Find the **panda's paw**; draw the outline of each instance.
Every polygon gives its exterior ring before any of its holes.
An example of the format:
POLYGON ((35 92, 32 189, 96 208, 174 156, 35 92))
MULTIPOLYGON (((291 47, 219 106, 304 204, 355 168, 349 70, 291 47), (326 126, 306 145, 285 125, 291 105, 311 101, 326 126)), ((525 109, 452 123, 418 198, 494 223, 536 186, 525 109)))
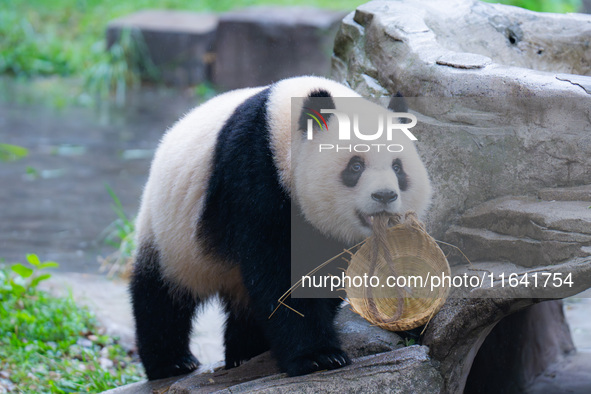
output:
POLYGON ((146 366, 146 373, 149 380, 154 380, 187 374, 197 369, 200 364, 196 357, 189 353, 181 356, 174 360, 170 361, 165 364, 156 365, 150 368, 146 366))
POLYGON ((328 348, 319 350, 294 357, 287 364, 285 371, 290 376, 296 376, 308 374, 313 372, 336 369, 349 365, 351 361, 345 352, 338 348, 328 348))
POLYGON ((250 336, 249 338, 240 337, 241 341, 235 341, 237 340, 230 341, 226 338, 225 361, 225 368, 229 369, 237 367, 254 357, 270 349, 266 341, 263 337, 258 337, 251 332, 249 332, 250 336))

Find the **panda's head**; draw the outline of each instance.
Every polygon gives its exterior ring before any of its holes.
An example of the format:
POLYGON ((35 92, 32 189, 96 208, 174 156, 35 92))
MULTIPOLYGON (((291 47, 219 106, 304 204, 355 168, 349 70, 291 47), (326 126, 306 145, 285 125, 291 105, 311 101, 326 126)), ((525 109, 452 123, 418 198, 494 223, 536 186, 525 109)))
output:
MULTIPOLYGON (((309 121, 310 114, 321 113, 321 107, 329 107, 349 113, 356 111, 365 115, 383 113, 385 109, 369 102, 352 101, 354 108, 345 108, 351 101, 339 102, 338 97, 332 98, 328 91, 319 90, 310 93, 311 100, 304 100, 296 131, 292 137, 291 166, 293 173, 291 181, 292 195, 308 221, 326 235, 347 242, 356 242, 371 235, 372 222, 375 215, 415 211, 420 215, 429 204, 431 193, 430 182, 425 168, 411 140, 401 131, 393 133, 388 137, 385 131, 380 138, 369 140, 357 138, 352 132, 348 141, 339 140, 339 118, 333 114, 324 115, 320 126, 315 119, 309 121)), ((378 130, 377 114, 373 126, 373 130, 378 130)), ((352 129, 354 119, 350 119, 352 129)))

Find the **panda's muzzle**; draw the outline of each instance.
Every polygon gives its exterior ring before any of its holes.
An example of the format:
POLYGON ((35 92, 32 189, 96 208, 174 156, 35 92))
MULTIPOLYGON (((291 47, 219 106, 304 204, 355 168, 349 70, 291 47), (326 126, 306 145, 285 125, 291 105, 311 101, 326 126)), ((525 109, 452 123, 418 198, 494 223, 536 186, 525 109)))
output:
POLYGON ((388 216, 392 215, 386 211, 382 211, 371 214, 365 214, 359 211, 356 211, 357 215, 361 223, 364 227, 372 228, 375 217, 382 215, 388 216))

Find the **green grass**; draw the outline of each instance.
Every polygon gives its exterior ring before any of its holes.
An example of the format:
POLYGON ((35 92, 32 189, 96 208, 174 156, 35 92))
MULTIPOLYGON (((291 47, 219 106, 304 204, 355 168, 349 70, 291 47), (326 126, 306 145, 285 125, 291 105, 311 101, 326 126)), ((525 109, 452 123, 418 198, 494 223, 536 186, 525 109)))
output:
POLYGON ((483 0, 490 3, 498 3, 516 6, 528 9, 533 11, 544 12, 562 13, 573 12, 577 12, 581 6, 581 0, 483 0))
POLYGON ((7 388, 9 392, 44 393, 98 392, 140 380, 143 376, 138 363, 132 361, 126 351, 111 338, 101 334, 96 320, 90 311, 77 305, 71 297, 56 298, 38 289, 39 283, 51 276, 44 271, 58 265, 53 262, 41 262, 36 255, 27 255, 28 264, 18 264, 0 268, 0 372, 0 386, 7 388))

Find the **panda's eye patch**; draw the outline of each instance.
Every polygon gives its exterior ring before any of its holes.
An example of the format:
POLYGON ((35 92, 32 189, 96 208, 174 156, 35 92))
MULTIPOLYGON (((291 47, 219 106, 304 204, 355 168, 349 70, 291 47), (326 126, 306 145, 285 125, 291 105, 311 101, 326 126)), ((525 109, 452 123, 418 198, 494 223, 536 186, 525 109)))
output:
POLYGON ((364 160, 358 156, 354 156, 350 160, 345 168, 341 173, 341 179, 344 185, 348 187, 354 187, 358 182, 365 168, 364 160))

